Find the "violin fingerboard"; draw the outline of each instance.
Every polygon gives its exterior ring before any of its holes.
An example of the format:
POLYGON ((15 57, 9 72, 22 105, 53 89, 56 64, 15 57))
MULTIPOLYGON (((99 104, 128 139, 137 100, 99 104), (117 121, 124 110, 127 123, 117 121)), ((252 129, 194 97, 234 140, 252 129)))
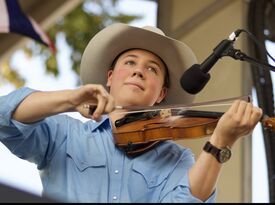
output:
POLYGON ((188 117, 201 117, 214 118, 218 118, 220 117, 225 113, 221 112, 214 112, 206 111, 190 110, 183 110, 178 112, 178 115, 180 115, 188 117))

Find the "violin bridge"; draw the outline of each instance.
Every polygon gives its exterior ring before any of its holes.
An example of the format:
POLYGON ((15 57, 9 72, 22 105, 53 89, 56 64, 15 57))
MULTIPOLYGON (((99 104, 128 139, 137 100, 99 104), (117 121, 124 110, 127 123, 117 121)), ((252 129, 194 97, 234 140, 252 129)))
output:
POLYGON ((172 114, 171 109, 164 109, 160 110, 160 114, 159 112, 161 118, 164 118, 172 116, 172 114))

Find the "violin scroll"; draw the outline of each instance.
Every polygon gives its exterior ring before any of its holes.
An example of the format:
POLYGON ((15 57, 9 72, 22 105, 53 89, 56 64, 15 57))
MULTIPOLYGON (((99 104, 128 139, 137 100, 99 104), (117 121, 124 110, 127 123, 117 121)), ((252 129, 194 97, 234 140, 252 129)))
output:
POLYGON ((264 115, 262 119, 262 123, 264 127, 268 130, 273 131, 271 132, 275 132, 275 118, 273 117, 269 117, 266 115, 264 115))

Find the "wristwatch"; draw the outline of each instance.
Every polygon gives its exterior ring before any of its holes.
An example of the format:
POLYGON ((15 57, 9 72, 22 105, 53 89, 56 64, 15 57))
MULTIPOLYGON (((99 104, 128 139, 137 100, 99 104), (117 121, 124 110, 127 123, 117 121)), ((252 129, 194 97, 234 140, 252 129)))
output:
POLYGON ((219 163, 223 163, 229 160, 231 156, 231 150, 227 147, 218 148, 213 145, 208 141, 207 141, 203 148, 203 150, 207 152, 212 154, 217 160, 219 163))

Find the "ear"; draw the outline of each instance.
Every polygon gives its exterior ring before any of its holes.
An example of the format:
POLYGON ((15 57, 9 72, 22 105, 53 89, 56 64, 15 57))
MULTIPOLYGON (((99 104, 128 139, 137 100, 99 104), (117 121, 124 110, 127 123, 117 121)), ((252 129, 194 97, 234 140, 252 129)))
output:
POLYGON ((108 70, 107 77, 107 81, 106 86, 109 87, 111 86, 112 78, 113 70, 108 70))
POLYGON ((160 103, 165 97, 167 94, 168 88, 167 87, 163 87, 156 102, 156 103, 160 103))

